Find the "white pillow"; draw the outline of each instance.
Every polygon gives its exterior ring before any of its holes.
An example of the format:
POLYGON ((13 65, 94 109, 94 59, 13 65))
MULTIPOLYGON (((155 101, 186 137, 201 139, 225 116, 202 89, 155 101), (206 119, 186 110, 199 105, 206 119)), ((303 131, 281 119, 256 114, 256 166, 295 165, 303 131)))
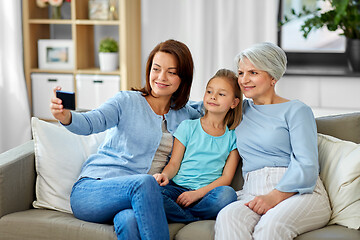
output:
POLYGON ((73 185, 79 176, 82 164, 87 159, 90 154, 95 153, 98 147, 105 137, 105 132, 88 136, 82 136, 71 133, 67 129, 60 125, 43 121, 33 117, 32 120, 32 130, 34 141, 35 159, 35 163, 37 175, 36 182, 36 199, 33 203, 34 208, 44 208, 56 210, 69 213, 73 213, 70 206, 70 195, 73 185))
POLYGON ((320 176, 327 190, 332 208, 332 214, 329 224, 337 224, 345 226, 349 228, 359 229, 360 225, 360 145, 355 143, 338 139, 337 138, 321 134, 318 134, 318 144, 320 168, 320 176))

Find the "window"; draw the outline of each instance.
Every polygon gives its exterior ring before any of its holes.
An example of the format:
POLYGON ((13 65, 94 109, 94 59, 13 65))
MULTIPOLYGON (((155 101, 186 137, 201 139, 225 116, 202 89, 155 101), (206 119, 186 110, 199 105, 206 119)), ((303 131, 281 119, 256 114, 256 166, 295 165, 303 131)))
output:
MULTIPOLYGON (((346 66, 345 46, 346 40, 344 36, 338 36, 341 31, 331 32, 325 27, 321 29, 311 31, 306 40, 300 30, 300 27, 306 19, 306 16, 299 19, 294 19, 280 28, 278 37, 280 46, 287 52, 288 57, 289 67, 296 65, 296 66, 311 65, 327 65, 346 66)), ((304 5, 309 9, 315 9, 320 8, 327 11, 330 7, 329 2, 317 0, 280 0, 279 11, 279 21, 281 21, 285 15, 292 19, 291 12, 292 9, 299 13, 304 5)))
MULTIPOLYGON (((285 51, 298 52, 345 52, 345 43, 346 41, 344 36, 339 36, 340 30, 333 32, 326 29, 326 27, 315 31, 313 31, 309 34, 307 39, 304 38, 302 34, 299 30, 301 25, 303 24, 307 17, 304 17, 300 19, 294 19, 290 22, 284 25, 282 28, 281 40, 282 46, 285 51)), ((283 8, 283 16, 291 16, 291 9, 293 9, 297 12, 301 11, 303 5, 307 6, 311 10, 315 10, 319 8, 326 10, 329 10, 330 7, 329 2, 314 0, 284 0, 282 8, 283 8)))

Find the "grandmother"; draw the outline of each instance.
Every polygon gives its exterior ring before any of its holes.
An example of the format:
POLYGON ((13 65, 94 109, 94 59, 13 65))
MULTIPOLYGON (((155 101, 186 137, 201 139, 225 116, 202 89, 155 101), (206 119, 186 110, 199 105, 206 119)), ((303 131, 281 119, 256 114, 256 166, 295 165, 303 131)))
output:
POLYGON ((237 138, 237 147, 243 161, 244 188, 238 192, 238 200, 221 210, 217 217, 215 227, 215 239, 225 240, 230 239, 293 239, 299 234, 325 226, 330 219, 331 211, 328 197, 319 175, 319 169, 317 145, 317 133, 315 120, 311 108, 298 100, 288 100, 278 95, 275 90, 275 85, 285 72, 287 60, 284 51, 279 47, 271 43, 259 43, 243 51, 237 56, 238 70, 238 83, 243 93, 247 99, 243 101, 243 120, 235 130, 237 138))

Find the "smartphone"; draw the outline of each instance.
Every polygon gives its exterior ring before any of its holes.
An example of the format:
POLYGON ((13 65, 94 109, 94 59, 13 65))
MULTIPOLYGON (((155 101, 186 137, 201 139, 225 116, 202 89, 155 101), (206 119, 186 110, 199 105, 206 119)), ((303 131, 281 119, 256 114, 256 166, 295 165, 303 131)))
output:
POLYGON ((75 94, 74 92, 70 92, 57 90, 56 93, 56 97, 61 99, 62 100, 62 104, 65 109, 74 110, 75 110, 75 94))

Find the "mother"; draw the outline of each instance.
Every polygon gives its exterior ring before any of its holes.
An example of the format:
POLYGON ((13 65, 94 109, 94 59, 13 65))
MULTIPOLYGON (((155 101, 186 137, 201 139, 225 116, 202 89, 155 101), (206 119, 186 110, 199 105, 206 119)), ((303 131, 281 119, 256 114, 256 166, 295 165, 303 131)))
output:
POLYGON ((303 103, 297 100, 288 100, 277 95, 275 91, 275 85, 285 72, 287 60, 284 51, 276 45, 269 43, 260 43, 245 50, 238 55, 238 82, 244 95, 250 99, 243 101, 243 120, 236 130, 237 146, 243 161, 244 188, 238 194, 238 201, 227 206, 218 215, 215 227, 215 238, 224 240, 229 239, 292 239, 301 233, 322 227, 327 224, 331 213, 328 197, 323 185, 319 177, 319 170, 317 146, 317 134, 315 120, 311 109, 303 103))
POLYGON ((75 217, 87 221, 102 223, 113 221, 118 239, 152 239, 156 240, 169 239, 169 232, 159 187, 152 174, 160 171, 165 164, 172 147, 172 135, 182 120, 200 118, 200 113, 187 104, 189 97, 193 74, 193 61, 190 51, 183 43, 173 40, 168 40, 157 45, 149 55, 146 66, 146 86, 138 91, 124 91, 120 92, 96 109, 85 113, 72 112, 64 109, 61 100, 55 97, 51 100, 51 111, 54 117, 62 123, 67 129, 76 134, 87 135, 104 131, 109 129, 105 140, 99 148, 96 154, 90 156, 88 160, 84 163, 78 180, 74 185, 71 197, 71 206, 75 217))

